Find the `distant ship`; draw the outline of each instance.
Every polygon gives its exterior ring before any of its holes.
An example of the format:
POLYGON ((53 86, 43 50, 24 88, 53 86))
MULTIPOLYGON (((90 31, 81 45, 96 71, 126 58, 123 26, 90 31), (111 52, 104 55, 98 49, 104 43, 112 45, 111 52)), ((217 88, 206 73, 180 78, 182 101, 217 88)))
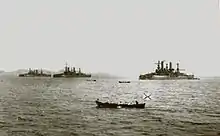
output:
POLYGON ((31 70, 31 69, 30 67, 28 73, 20 74, 17 76, 22 77, 51 77, 51 74, 47 74, 43 73, 42 68, 39 73, 39 70, 35 69, 36 70, 31 70))
POLYGON ((143 74, 139 76, 139 80, 179 80, 183 79, 190 80, 199 80, 199 78, 195 78, 193 74, 191 75, 189 75, 185 73, 181 73, 179 67, 179 63, 177 63, 177 67, 176 70, 172 68, 172 62, 169 62, 169 67, 168 69, 168 65, 167 63, 165 68, 164 65, 164 61, 158 61, 157 66, 157 70, 156 68, 155 72, 147 73, 148 74, 143 74))
POLYGON ((119 83, 132 83, 129 81, 119 81, 119 83))
POLYGON ((67 63, 64 70, 64 72, 58 74, 54 74, 53 77, 56 78, 62 77, 66 78, 70 78, 85 77, 91 77, 91 74, 87 74, 82 72, 81 71, 80 67, 78 73, 75 69, 75 67, 71 67, 73 68, 67 66, 67 63))

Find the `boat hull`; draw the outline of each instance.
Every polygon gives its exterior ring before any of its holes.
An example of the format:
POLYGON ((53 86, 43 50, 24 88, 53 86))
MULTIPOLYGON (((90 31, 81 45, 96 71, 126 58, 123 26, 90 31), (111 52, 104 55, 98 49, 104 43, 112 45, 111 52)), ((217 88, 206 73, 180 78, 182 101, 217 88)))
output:
POLYGON ((145 103, 137 104, 123 104, 109 103, 105 102, 107 103, 104 103, 96 101, 97 107, 98 108, 145 108, 145 103))
POLYGON ((119 83, 132 83, 129 81, 119 81, 119 83))

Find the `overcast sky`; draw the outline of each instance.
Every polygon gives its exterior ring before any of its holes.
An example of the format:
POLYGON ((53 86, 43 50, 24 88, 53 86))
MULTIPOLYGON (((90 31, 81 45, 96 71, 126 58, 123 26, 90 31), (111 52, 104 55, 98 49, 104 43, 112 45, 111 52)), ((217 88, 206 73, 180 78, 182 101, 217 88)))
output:
POLYGON ((220 75, 220 51, 219 40, 220 12, 217 5, 217 0, 107 0, 67 0, 63 1, 59 0, 37 0, 33 1, 29 0, 0 0, 0 69, 10 71, 22 68, 44 68, 54 70, 58 70, 62 68, 66 62, 77 67, 81 67, 83 71, 90 72, 107 72, 116 75, 136 77, 141 73, 152 71, 156 66, 154 63, 159 59, 169 61, 180 62, 180 67, 199 76, 207 76, 220 75))

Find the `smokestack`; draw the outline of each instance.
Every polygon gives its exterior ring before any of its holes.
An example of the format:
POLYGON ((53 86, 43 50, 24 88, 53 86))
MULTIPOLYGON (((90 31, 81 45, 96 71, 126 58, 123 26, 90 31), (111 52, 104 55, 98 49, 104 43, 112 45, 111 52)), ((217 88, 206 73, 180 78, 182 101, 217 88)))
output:
POLYGON ((161 64, 161 69, 164 69, 164 61, 162 61, 161 64))
POLYGON ((166 63, 166 69, 168 69, 168 63, 166 63))
POLYGON ((172 70, 172 62, 169 62, 169 69, 172 70))
POLYGON ((66 65, 65 68, 65 72, 69 71, 68 70, 66 65))
POLYGON ((179 72, 179 63, 177 63, 177 72, 179 72))
POLYGON ((160 61, 158 61, 157 68, 159 71, 160 67, 160 61))

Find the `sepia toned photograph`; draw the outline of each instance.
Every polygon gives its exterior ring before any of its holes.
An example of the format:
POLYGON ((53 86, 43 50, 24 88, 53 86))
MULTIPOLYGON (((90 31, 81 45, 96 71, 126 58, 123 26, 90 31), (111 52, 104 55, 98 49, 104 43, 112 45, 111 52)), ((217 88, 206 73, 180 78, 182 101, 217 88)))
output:
POLYGON ((0 136, 220 136, 220 34, 220 5, 219 0, 61 0, 0 0, 0 136))

